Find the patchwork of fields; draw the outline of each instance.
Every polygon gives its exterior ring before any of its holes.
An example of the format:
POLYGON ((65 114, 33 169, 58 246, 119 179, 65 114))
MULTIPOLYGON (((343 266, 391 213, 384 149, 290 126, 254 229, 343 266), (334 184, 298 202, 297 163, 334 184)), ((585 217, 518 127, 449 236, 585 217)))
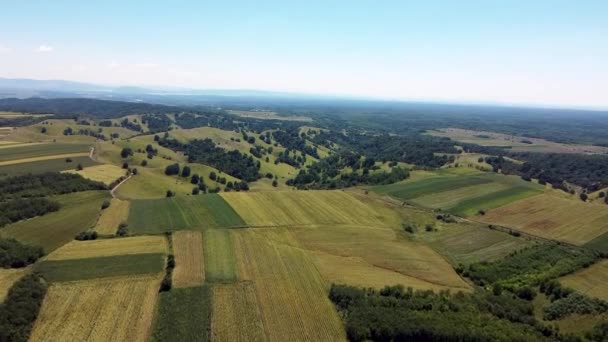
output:
POLYGON ((448 212, 462 216, 469 216, 474 215, 480 210, 489 210, 542 192, 543 187, 533 183, 523 181, 517 177, 478 172, 476 173, 455 171, 457 170, 442 170, 431 174, 425 173, 423 177, 418 178, 414 176, 409 180, 394 184, 373 187, 372 190, 381 194, 386 194, 399 199, 408 201, 422 207, 444 210, 448 212))
POLYGON ((562 198, 551 194, 543 194, 519 201, 490 211, 484 216, 477 218, 484 222, 517 228, 527 233, 550 239, 560 240, 574 244, 581 245, 603 234, 608 232, 608 209, 605 205, 590 203, 585 203, 577 199, 562 198))
POLYGON ((35 161, 30 161, 26 162, 23 160, 17 160, 19 163, 15 163, 0 165, 0 177, 18 176, 30 173, 35 174, 35 173, 52 172, 71 170, 75 170, 79 164, 86 168, 98 165, 100 165, 88 157, 88 154, 79 153, 77 157, 70 157, 71 162, 66 161, 67 158, 52 156, 52 159, 39 159, 35 161))

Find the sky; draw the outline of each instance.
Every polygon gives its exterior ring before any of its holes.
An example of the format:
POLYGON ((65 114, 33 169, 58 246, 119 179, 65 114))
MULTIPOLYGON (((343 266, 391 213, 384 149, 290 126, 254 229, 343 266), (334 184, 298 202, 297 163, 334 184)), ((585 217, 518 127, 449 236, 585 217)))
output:
POLYGON ((387 99, 548 105, 608 109, 608 1, 519 0, 365 1, 352 0, 272 1, 76 1, 0 0, 0 77, 69 80, 112 85, 179 87, 203 89, 250 89, 370 97, 387 99))

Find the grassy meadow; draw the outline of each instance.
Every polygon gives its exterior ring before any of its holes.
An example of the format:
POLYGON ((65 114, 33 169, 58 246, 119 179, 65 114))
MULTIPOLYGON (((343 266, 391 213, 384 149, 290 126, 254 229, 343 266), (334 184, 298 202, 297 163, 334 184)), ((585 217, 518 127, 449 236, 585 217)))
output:
POLYGON ((57 200, 62 206, 59 211, 12 224, 5 227, 0 230, 0 236, 5 238, 10 237, 17 239, 23 243, 37 245, 43 247, 46 253, 49 253, 74 239, 77 234, 93 227, 96 222, 101 209, 102 202, 110 197, 108 191, 88 191, 56 196, 52 197, 57 200))
POLYGON ((65 158, 69 156, 72 157, 81 156, 80 154, 88 155, 90 147, 88 144, 84 144, 50 143, 44 144, 30 144, 4 148, 0 149, 0 163, 5 163, 10 162, 11 164, 18 163, 23 160, 28 162, 32 162, 38 159, 43 159, 52 156, 65 158))
POLYGON ((25 162, 14 163, 10 164, 0 165, 0 177, 9 177, 23 175, 31 173, 33 174, 47 172, 57 172, 69 170, 75 170, 79 164, 86 168, 95 166, 100 164, 90 159, 88 155, 82 155, 75 157, 70 157, 71 162, 66 162, 67 158, 61 157, 56 158, 54 155, 52 159, 47 159, 25 162))

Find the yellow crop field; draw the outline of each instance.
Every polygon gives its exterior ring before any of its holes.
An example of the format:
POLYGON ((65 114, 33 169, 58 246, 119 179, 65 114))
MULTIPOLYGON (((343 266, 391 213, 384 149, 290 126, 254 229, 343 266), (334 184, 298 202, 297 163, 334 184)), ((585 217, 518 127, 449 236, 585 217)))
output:
POLYGON ((567 287, 572 288, 581 293, 598 298, 603 300, 608 301, 608 288, 606 284, 608 284, 608 260, 602 260, 591 266, 583 269, 577 272, 564 277, 560 279, 560 282, 567 287))
POLYGON ((87 156, 90 155, 87 153, 69 153, 65 154, 61 154, 44 156, 27 158, 18 159, 5 161, 0 161, 0 166, 18 164, 46 160, 71 158, 87 156))
MULTIPOLYGON (((258 305, 266 337, 270 341, 291 341, 295 340, 318 341, 345 341, 345 334, 339 317, 328 297, 326 285, 316 268, 312 259, 305 250, 273 241, 266 234, 267 229, 247 229, 230 231, 234 236, 239 278, 251 281, 255 290, 258 305)), ((282 229, 281 233, 289 235, 287 229, 282 229)), ((284 240, 292 240, 287 236, 284 240)))
POLYGON ((239 282, 232 284, 218 284, 213 287, 212 312, 211 332, 213 341, 265 341, 264 328, 262 323, 261 314, 258 307, 254 285, 250 282, 239 282))
POLYGON ((31 267, 25 267, 27 268, 9 269, 0 268, 0 303, 2 303, 9 291, 13 284, 30 271, 31 267))
POLYGON ((102 182, 108 185, 110 184, 122 176, 125 176, 126 170, 118 166, 111 164, 102 164, 83 168, 85 169, 79 171, 75 170, 69 170, 64 172, 72 173, 81 175, 82 177, 90 179, 96 181, 102 182))
POLYGON ((363 203, 349 193, 341 191, 278 191, 274 192, 240 193, 221 193, 222 197, 232 206, 248 225, 255 226, 287 226, 321 224, 354 224, 374 226, 384 226, 395 223, 396 213, 384 210, 363 203))
POLYGON ((397 283, 415 288, 436 290, 449 289, 453 291, 467 291, 471 288, 465 281, 461 279, 448 262, 439 254, 426 244, 408 240, 400 235, 401 233, 389 228, 372 228, 353 225, 333 225, 325 226, 290 228, 291 231, 302 247, 314 252, 322 275, 328 282, 332 282, 371 287, 380 287, 397 283))
POLYGON ((168 250, 166 240, 163 236, 137 236, 134 237, 80 241, 75 240, 63 246, 47 256, 45 260, 61 260, 80 259, 111 256, 135 254, 162 253, 167 253, 168 250))
POLYGON ((173 251, 175 258, 175 268, 173 272, 173 286, 178 288, 181 287, 188 287, 202 285, 205 279, 205 275, 203 255, 203 244, 201 232, 189 231, 178 231, 173 233, 173 251))
POLYGON ((527 233, 546 238, 560 240, 578 245, 581 245, 608 231, 608 206, 594 203, 585 203, 577 199, 562 198, 546 193, 518 201, 489 211, 483 216, 477 218, 486 223, 496 224, 519 229, 527 233))
POLYGON ((127 221, 129 213, 130 203, 129 201, 112 198, 110 204, 110 206, 102 211, 100 216, 96 224, 94 229, 100 234, 115 234, 120 223, 127 221))
POLYGON ((49 288, 42 305, 38 318, 35 323, 30 337, 30 341, 147 341, 154 315, 155 305, 157 299, 160 280, 158 276, 147 276, 61 283, 52 284, 49 288))

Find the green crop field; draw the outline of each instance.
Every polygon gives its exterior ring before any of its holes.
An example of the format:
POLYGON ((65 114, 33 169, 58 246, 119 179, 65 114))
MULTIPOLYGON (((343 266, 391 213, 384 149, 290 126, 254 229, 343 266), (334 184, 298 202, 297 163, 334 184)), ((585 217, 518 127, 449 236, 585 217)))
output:
POLYGON ((499 207, 516 201, 522 199, 539 194, 540 190, 534 187, 522 186, 517 186, 475 197, 462 201, 455 206, 449 208, 449 212, 462 216, 470 216, 476 214, 480 209, 487 210, 499 207))
POLYGON ((212 282, 218 281, 223 282, 236 280, 236 267, 234 247, 230 231, 225 229, 213 229, 211 230, 206 230, 203 235, 203 247, 205 267, 205 281, 212 282))
POLYGON ((462 216, 470 216, 475 214, 480 210, 489 210, 542 192, 543 187, 533 183, 523 181, 517 177, 472 171, 462 172, 446 169, 429 174, 425 173, 423 178, 414 176, 409 180, 394 184, 372 187, 373 191, 407 201, 426 208, 439 209, 462 216))
POLYGON ((36 265, 35 271, 40 272, 47 281, 56 282, 82 280, 98 278, 146 274, 159 273, 163 271, 164 263, 164 254, 153 253, 153 254, 124 255, 92 258, 51 261, 44 261, 36 265))
POLYGON ((128 221, 130 230, 139 234, 149 234, 186 229, 198 229, 222 227, 237 227, 246 225, 233 209, 218 194, 205 194, 207 195, 187 196, 149 200, 133 200, 131 204, 128 221))
POLYGON ((90 148, 88 144, 71 144, 49 143, 47 144, 34 144, 21 146, 9 147, 0 149, 0 162, 10 161, 14 161, 31 158, 46 157, 46 156, 61 155, 76 153, 88 153, 90 148))
POLYGON ((59 158, 42 160, 20 163, 5 165, 0 165, 0 177, 5 177, 22 175, 30 173, 34 174, 38 173, 71 170, 75 170, 78 164, 82 165, 84 167, 94 166, 99 164, 91 159, 87 156, 81 156, 79 157, 71 157, 72 162, 66 162, 66 158, 59 158))
POLYGON ((205 342, 210 340, 211 310, 211 300, 212 294, 209 286, 173 289, 170 291, 161 293, 159 299, 157 313, 153 331, 151 335, 151 340, 160 342, 165 341, 196 341, 205 342))
POLYGON ((47 254, 70 241, 80 232, 84 231, 94 226, 100 211, 102 202, 110 197, 108 191, 87 191, 76 193, 56 196, 54 197, 62 206, 59 211, 12 224, 5 227, 0 230, 0 237, 12 237, 22 242, 43 247, 47 254))
POLYGON ((597 250, 603 252, 608 252, 608 232, 605 233, 591 240, 584 245, 586 247, 597 250))

